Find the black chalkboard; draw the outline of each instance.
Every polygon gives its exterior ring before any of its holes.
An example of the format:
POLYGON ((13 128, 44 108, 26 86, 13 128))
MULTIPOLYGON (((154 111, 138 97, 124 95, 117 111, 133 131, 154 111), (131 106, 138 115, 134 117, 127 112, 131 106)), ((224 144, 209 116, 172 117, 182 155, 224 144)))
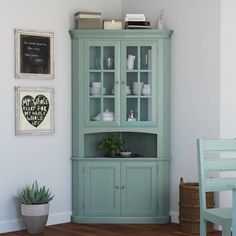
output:
POLYGON ((20 37, 20 68, 20 72, 23 73, 33 73, 46 74, 50 74, 50 37, 40 36, 29 35, 25 35, 21 34, 20 37))

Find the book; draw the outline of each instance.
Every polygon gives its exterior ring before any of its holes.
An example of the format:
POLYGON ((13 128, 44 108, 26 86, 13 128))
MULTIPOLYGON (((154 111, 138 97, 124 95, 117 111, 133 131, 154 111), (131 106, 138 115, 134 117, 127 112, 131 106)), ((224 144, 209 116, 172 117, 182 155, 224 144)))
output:
POLYGON ((125 25, 141 25, 150 26, 150 21, 129 21, 125 22, 125 25))
POLYGON ((130 21, 146 21, 146 17, 125 17, 125 22, 130 21))
POLYGON ((124 29, 151 29, 151 26, 139 25, 128 25, 124 27, 126 28, 124 29))
POLYGON ((145 15, 143 14, 128 14, 130 13, 126 14, 126 18, 127 17, 133 18, 132 17, 134 18, 139 17, 145 17, 145 15))
POLYGON ((82 18, 86 18, 91 19, 95 18, 96 19, 101 19, 101 12, 79 12, 75 13, 75 19, 82 18))

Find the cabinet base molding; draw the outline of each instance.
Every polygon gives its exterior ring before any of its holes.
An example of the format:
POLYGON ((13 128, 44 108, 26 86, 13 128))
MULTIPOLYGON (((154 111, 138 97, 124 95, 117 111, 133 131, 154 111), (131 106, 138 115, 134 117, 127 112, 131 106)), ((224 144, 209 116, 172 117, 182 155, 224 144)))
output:
POLYGON ((169 216, 155 217, 94 217, 76 216, 72 216, 71 219, 71 221, 75 223, 90 224, 156 224, 154 223, 160 224, 170 223, 170 218, 169 216))

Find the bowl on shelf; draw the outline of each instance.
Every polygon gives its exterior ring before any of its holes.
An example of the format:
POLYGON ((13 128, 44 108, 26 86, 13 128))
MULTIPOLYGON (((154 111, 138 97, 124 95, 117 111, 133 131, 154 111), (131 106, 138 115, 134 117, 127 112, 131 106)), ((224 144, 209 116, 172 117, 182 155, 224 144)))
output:
POLYGON ((120 152, 120 155, 123 157, 130 157, 132 153, 133 152, 127 151, 124 151, 120 152))

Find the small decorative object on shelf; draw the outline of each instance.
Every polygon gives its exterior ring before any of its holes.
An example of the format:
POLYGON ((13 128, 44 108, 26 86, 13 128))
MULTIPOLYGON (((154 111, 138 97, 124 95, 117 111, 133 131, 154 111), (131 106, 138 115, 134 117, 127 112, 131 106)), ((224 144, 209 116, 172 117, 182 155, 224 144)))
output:
POLYGON ((121 20, 117 20, 111 19, 113 20, 109 19, 104 19, 103 22, 103 29, 108 30, 117 30, 122 29, 122 22, 121 20))
POLYGON ((105 58, 104 61, 104 68, 107 69, 113 69, 114 67, 114 59, 109 57, 107 58, 105 58))
POLYGON ((128 116, 128 121, 136 121, 136 118, 134 116, 134 112, 131 110, 128 116))
POLYGON ((75 12, 76 29, 100 29, 101 27, 101 12, 77 12, 76 14, 75 12))
POLYGON ((151 88, 149 84, 143 84, 142 93, 144 95, 150 95, 151 93, 151 88))
POLYGON ((98 113, 93 119, 93 120, 98 121, 103 121, 101 120, 106 121, 114 121, 114 113, 109 111, 107 108, 103 113, 104 114, 98 113))
POLYGON ((164 27, 164 22, 163 18, 164 8, 163 10, 162 8, 159 16, 157 28, 159 29, 163 29, 164 27))
POLYGON ((99 149, 104 150, 102 151, 106 151, 105 152, 108 157, 114 157, 122 148, 125 144, 126 143, 117 136, 113 135, 109 135, 108 137, 100 141, 98 144, 99 149))
POLYGON ((128 151, 121 151, 120 154, 121 157, 131 157, 132 152, 128 151))
POLYGON ((133 70, 134 67, 135 57, 134 55, 129 54, 127 60, 127 69, 129 70, 133 70))

